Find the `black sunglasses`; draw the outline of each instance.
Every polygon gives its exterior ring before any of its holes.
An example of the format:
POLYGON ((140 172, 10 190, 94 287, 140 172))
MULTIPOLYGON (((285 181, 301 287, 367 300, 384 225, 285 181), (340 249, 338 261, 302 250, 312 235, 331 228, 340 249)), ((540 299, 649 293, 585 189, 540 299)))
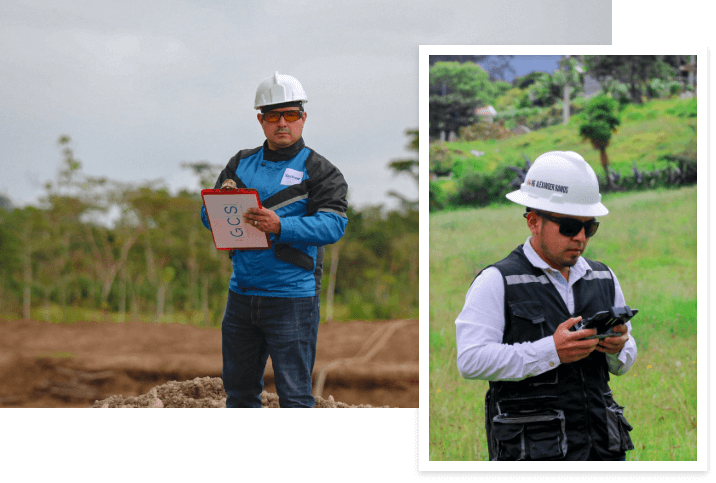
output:
MULTIPOLYGON (((591 237, 596 233, 599 226, 599 222, 593 219, 586 222, 582 222, 579 220, 572 218, 559 218, 553 217, 537 210, 531 210, 540 216, 559 225, 559 232, 563 235, 570 237, 577 236, 581 231, 583 227, 585 231, 585 235, 587 238, 591 237)), ((524 217, 526 218, 528 213, 524 213, 524 217)))
POLYGON ((289 111, 269 111, 262 114, 264 120, 268 122, 273 123, 279 122, 282 115, 287 122, 292 122, 296 121, 302 117, 304 110, 291 110, 289 111))

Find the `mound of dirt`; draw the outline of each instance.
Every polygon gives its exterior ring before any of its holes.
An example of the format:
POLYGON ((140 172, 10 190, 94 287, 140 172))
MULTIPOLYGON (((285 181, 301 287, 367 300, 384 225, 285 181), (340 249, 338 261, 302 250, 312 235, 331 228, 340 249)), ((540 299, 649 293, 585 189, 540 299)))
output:
MULTIPOLYGON (((162 385, 153 387, 148 393, 135 397, 111 396, 100 401, 95 401, 92 408, 226 408, 226 396, 221 378, 215 377, 197 377, 192 380, 181 382, 171 381, 162 385)), ((360 405, 356 406, 334 401, 331 395, 328 400, 316 396, 316 408, 371 408, 371 405, 360 405)), ((279 408, 278 394, 263 391, 261 395, 263 408, 279 408)))

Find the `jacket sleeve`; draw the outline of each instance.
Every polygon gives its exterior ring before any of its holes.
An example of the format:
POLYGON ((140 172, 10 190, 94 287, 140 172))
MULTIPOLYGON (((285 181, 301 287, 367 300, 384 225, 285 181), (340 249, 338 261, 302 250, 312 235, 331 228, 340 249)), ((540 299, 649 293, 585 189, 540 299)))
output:
POLYGON ((308 189, 308 201, 307 212, 305 216, 281 217, 281 232, 277 242, 282 243, 288 243, 314 245, 320 246, 335 243, 344 235, 348 219, 346 214, 347 206, 347 184, 341 172, 334 166, 324 159, 320 164, 321 170, 309 178, 308 189))
POLYGON ((345 215, 341 216, 334 213, 319 212, 311 216, 295 217, 285 217, 281 218, 281 233, 277 240, 280 243, 287 243, 313 245, 320 246, 335 243, 344 235, 345 230, 348 220, 345 215))
POLYGON ((203 224, 206 228, 210 230, 210 225, 208 220, 208 216, 204 205, 202 205, 201 210, 201 219, 203 224))
POLYGON ((502 276, 497 268, 491 267, 486 269, 476 278, 468 291, 463 309, 456 319, 457 366, 461 377, 468 379, 479 379, 491 381, 517 381, 549 371, 560 363, 551 335, 536 341, 514 344, 502 344, 505 324, 504 307, 504 289, 502 276))

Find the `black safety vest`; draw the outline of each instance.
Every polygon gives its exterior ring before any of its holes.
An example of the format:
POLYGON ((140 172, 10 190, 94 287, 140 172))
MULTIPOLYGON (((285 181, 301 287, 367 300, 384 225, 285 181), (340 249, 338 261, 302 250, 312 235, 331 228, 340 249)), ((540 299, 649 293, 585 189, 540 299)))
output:
MULTIPOLYGON (((555 369, 518 381, 491 381, 486 397, 485 418, 490 460, 618 460, 624 458, 626 450, 634 449, 629 434, 631 427, 623 416, 623 408, 614 401, 608 384, 609 374, 605 354, 594 350, 588 357, 576 362, 557 365, 555 369)), ((607 266, 601 263, 585 259, 592 269, 573 285, 574 314, 570 313, 564 301, 544 272, 530 264, 520 245, 507 257, 494 265, 502 274, 505 291, 505 326, 503 344, 515 344, 535 341, 553 335, 559 325, 571 317, 580 315, 586 318, 611 307, 615 296, 615 283, 607 266)))

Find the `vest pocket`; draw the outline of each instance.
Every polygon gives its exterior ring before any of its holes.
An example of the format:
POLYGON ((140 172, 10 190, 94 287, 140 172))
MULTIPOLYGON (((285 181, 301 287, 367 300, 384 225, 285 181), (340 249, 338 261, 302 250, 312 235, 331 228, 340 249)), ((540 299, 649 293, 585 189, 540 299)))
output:
POLYGON ((541 303, 537 301, 524 301, 520 302, 509 302, 509 310, 512 315, 513 322, 517 322, 520 327, 516 330, 511 331, 517 338, 514 343, 533 341, 545 337, 545 318, 541 303))
POLYGON ((562 410, 552 409, 546 409, 534 412, 508 413, 499 414, 492 419, 492 436, 496 440, 497 460, 511 461, 520 460, 552 460, 564 458, 567 452, 567 440, 565 428, 565 418, 562 410))
POLYGON ((624 407, 620 406, 615 402, 612 405, 606 408, 608 440, 608 451, 615 453, 623 453, 634 448, 632 441, 630 437, 629 433, 633 428, 627 421, 623 413, 624 407))

